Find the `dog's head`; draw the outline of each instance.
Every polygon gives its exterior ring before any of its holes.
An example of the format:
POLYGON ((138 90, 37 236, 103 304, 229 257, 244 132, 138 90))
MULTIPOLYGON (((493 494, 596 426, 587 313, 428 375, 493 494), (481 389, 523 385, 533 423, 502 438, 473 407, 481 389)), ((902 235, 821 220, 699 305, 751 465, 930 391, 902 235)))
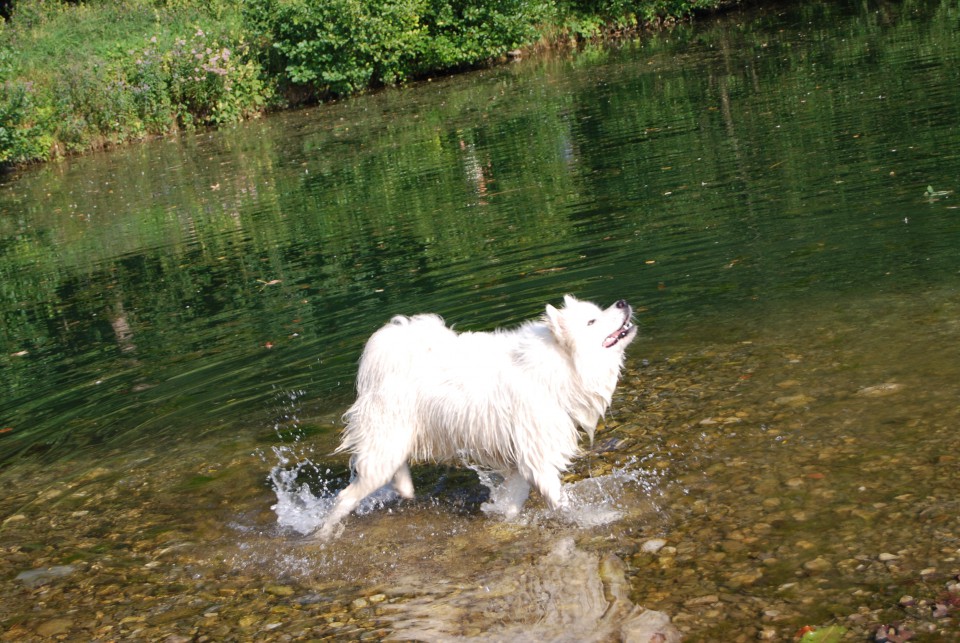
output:
POLYGON ((579 300, 570 295, 566 295, 562 309, 547 304, 545 316, 546 323, 559 343, 574 354, 590 353, 595 355, 594 351, 614 351, 619 358, 636 335, 637 330, 632 321, 633 308, 624 300, 619 300, 604 310, 590 302, 579 300))

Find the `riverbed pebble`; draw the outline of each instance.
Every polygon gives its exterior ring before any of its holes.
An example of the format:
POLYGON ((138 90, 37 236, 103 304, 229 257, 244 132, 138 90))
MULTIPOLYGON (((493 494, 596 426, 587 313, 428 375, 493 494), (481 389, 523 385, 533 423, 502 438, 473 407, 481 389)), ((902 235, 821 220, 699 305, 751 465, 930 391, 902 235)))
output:
POLYGON ((665 539, 659 538, 653 538, 645 541, 641 546, 641 551, 648 553, 656 553, 666 546, 667 542, 665 539))
POLYGON ((822 557, 818 557, 809 561, 808 561, 803 564, 804 569, 812 574, 821 574, 830 570, 833 569, 833 563, 822 557))
POLYGON ((46 637, 56 637, 68 633, 73 626, 73 620, 65 617, 58 617, 40 623, 36 628, 36 633, 41 636, 46 637))

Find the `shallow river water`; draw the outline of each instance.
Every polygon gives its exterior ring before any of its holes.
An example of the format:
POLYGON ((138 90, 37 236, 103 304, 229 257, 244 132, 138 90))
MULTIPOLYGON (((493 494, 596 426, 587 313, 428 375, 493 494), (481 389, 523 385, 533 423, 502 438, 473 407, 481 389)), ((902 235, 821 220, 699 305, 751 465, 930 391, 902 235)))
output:
POLYGON ((626 42, 531 57, 515 64, 268 118, 225 131, 190 134, 21 172, 0 182, 0 592, 0 640, 189 641, 359 640, 640 641, 644 623, 656 621, 669 640, 718 641, 807 640, 960 640, 960 162, 960 11, 954 2, 822 3, 727 15, 626 42), (534 495, 518 518, 504 521, 481 512, 487 489, 469 467, 414 466, 415 502, 380 493, 347 520, 343 537, 325 544, 306 537, 349 476, 345 457, 332 456, 364 339, 394 314, 436 311, 460 329, 483 330, 537 316, 568 292, 606 305, 622 296, 636 306, 639 328, 609 414, 565 479, 573 507, 558 516, 534 495))

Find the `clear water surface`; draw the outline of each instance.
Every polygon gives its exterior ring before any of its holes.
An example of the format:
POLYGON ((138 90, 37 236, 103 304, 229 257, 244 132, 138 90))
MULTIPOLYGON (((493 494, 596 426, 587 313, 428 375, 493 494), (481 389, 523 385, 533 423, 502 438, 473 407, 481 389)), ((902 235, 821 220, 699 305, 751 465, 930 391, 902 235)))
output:
POLYGON ((922 641, 960 637, 960 384, 960 12, 955 3, 924 0, 900 3, 818 3, 726 15, 638 39, 534 56, 515 64, 270 117, 224 131, 195 133, 26 170, 0 182, 0 575, 0 631, 6 641, 61 636, 77 640, 291 640, 332 638, 597 640, 617 639, 622 613, 605 609, 610 596, 666 613, 689 640, 791 639, 800 627, 839 627, 857 641, 896 621, 922 641), (623 296, 637 307, 640 330, 607 421, 566 480, 577 501, 573 518, 552 516, 534 498, 516 522, 497 521, 478 510, 486 494, 474 471, 428 465, 415 469, 419 500, 402 504, 383 494, 331 545, 303 538, 331 493, 346 483, 347 462, 331 455, 364 339, 393 314, 433 311, 462 329, 483 330, 533 317, 568 292, 606 304, 623 296))

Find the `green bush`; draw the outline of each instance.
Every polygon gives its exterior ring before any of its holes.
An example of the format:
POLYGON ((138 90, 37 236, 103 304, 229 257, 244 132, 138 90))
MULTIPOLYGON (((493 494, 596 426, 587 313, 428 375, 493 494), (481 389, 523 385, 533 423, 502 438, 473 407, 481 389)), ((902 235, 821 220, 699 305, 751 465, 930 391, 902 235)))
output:
POLYGON ((16 80, 7 80, 0 85, 0 164, 26 162, 42 158, 48 154, 52 144, 52 137, 46 133, 43 111, 37 109, 33 100, 32 89, 29 83, 16 80))
POLYGON ((136 111, 142 123, 144 131, 158 134, 175 130, 177 126, 177 112, 170 90, 169 74, 164 53, 158 45, 156 37, 151 37, 149 44, 126 61, 125 76, 129 85, 136 111))
POLYGON ((219 0, 206 6, 189 0, 132 0, 74 5, 47 0, 19 0, 10 22, 0 21, 0 165, 36 160, 65 152, 75 152, 196 125, 232 123, 263 111, 272 94, 258 63, 250 58, 240 27, 238 0, 219 0))
POLYGON ((348 94, 372 85, 393 83, 403 80, 422 43, 424 33, 420 20, 426 0, 262 0, 245 4, 245 16, 250 27, 275 54, 272 58, 290 83, 310 86, 337 95, 348 94))
POLYGON ((48 119, 46 114, 36 106, 34 83, 13 77, 12 56, 8 49, 0 47, 0 164, 25 162, 44 157, 49 151, 52 141, 51 137, 45 134, 48 119))
POLYGON ((653 23, 685 17, 695 10, 716 7, 720 0, 569 0, 564 13, 573 16, 575 20, 619 26, 653 23))
POLYGON ((555 14, 555 10, 552 3, 546 0, 538 3, 525 0, 429 0, 429 12, 424 16, 429 36, 420 61, 420 71, 442 70, 464 66, 472 66, 498 57, 515 48, 531 44, 540 37, 540 27, 555 14))
POLYGON ((67 152, 80 152, 91 147, 99 147, 106 143, 119 143, 131 137, 131 126, 136 120, 132 98, 124 80, 115 67, 98 59, 69 60, 55 75, 53 85, 56 89, 51 95, 52 106, 56 114, 54 136, 67 152))
POLYGON ((288 83, 311 86, 322 92, 343 95, 370 87, 395 83, 414 75, 476 65, 501 56, 511 49, 534 42, 539 36, 538 26, 553 12, 549 0, 534 4, 526 0, 262 0, 245 5, 244 13, 248 27, 268 51, 269 63, 288 83))

